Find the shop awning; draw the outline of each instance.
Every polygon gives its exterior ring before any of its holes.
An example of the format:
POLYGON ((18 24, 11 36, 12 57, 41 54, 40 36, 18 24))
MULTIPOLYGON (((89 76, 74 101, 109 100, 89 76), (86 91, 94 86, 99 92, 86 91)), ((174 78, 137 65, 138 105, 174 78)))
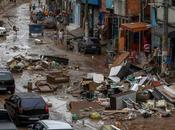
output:
POLYGON ((127 23, 121 24, 121 28, 128 31, 134 32, 138 32, 145 31, 149 29, 150 29, 150 24, 142 22, 138 22, 134 23, 127 23))

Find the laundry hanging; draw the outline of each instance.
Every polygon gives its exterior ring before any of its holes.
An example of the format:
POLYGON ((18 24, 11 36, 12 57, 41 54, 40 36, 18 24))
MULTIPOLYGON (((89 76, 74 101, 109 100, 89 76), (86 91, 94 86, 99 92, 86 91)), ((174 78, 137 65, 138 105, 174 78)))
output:
POLYGON ((157 9, 154 7, 152 7, 151 10, 151 26, 153 27, 157 26, 157 9))

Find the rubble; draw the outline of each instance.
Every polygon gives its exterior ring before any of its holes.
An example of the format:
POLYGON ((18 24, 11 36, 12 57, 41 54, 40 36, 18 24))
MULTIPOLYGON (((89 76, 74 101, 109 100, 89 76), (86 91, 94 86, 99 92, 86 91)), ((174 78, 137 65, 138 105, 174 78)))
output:
POLYGON ((16 55, 18 56, 15 56, 7 62, 7 64, 12 72, 21 72, 25 69, 29 70, 33 70, 37 71, 53 69, 57 69, 61 67, 64 67, 64 65, 68 65, 68 59, 54 56, 40 56, 38 55, 34 56, 30 55, 26 56, 20 55, 16 55))
POLYGON ((70 112, 75 113, 79 116, 79 119, 84 119, 88 117, 93 120, 94 118, 105 122, 113 122, 110 124, 115 125, 116 119, 119 121, 132 120, 142 117, 142 118, 161 117, 167 117, 171 116, 171 112, 173 112, 174 108, 174 99, 175 95, 174 84, 170 84, 165 81, 162 77, 157 74, 153 67, 139 67, 135 65, 123 62, 127 60, 128 54, 124 53, 120 58, 120 62, 115 61, 111 68, 108 76, 102 74, 92 73, 88 73, 87 76, 82 78, 80 85, 76 85, 76 87, 70 91, 71 94, 81 99, 83 101, 78 101, 75 103, 70 103, 70 112), (104 109, 100 109, 94 106, 98 104, 104 109), (88 106, 89 103, 94 105, 88 106), (94 114, 94 117, 91 116, 94 114))
POLYGON ((51 84, 64 83, 69 82, 69 76, 63 72, 59 71, 54 71, 56 72, 49 72, 49 74, 47 76, 47 82, 51 84))

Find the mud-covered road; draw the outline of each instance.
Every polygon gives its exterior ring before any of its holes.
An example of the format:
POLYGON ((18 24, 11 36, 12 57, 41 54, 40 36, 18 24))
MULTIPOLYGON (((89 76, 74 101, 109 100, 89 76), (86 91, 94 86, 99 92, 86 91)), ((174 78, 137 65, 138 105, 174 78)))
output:
MULTIPOLYGON (((69 75, 70 73, 71 82, 76 81, 80 81, 82 77, 88 72, 107 73, 108 69, 105 66, 105 62, 106 60, 104 56, 100 56, 94 55, 92 58, 92 55, 85 55, 74 53, 76 52, 67 51, 65 46, 59 45, 55 45, 53 41, 53 37, 54 31, 46 30, 43 37, 38 36, 34 37, 29 37, 29 26, 30 22, 29 3, 24 3, 12 8, 2 14, 1 17, 5 22, 5 27, 9 30, 8 35, 4 38, 0 38, 0 67, 6 66, 6 63, 14 56, 20 54, 24 55, 37 54, 42 55, 40 54, 48 55, 52 54, 53 55, 63 55, 70 59, 69 67, 70 66, 80 65, 80 70, 70 70, 69 75), (33 42, 35 38, 43 39, 45 44, 38 45, 33 42), (16 25, 19 29, 17 35, 13 31, 11 26, 16 25)), ((124 122, 128 130, 175 130, 175 120, 174 116, 169 118, 158 118, 138 119, 131 121, 124 122)), ((54 105, 50 109, 50 119, 54 119, 70 121, 72 115, 67 111, 66 107, 67 101, 77 100, 70 96, 63 98, 65 96, 65 92, 56 92, 58 93, 41 94, 45 100, 52 103, 54 105)), ((35 81, 38 79, 42 79, 46 72, 39 72, 29 71, 25 70, 22 74, 14 74, 16 85, 16 92, 23 92, 28 91, 22 86, 26 85, 29 80, 35 81)), ((4 99, 10 95, 6 94, 0 94, 0 107, 3 107, 4 99)), ((27 128, 18 128, 21 130, 25 130, 27 128)), ((85 130, 87 128, 82 128, 85 130)))

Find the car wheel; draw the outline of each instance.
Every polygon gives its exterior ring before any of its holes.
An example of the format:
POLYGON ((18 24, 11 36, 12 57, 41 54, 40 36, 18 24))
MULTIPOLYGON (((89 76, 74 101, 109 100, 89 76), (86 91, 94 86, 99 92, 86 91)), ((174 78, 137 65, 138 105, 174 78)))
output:
POLYGON ((101 54, 101 50, 99 48, 98 54, 100 55, 101 54))
POLYGON ((20 126, 20 123, 18 118, 17 117, 16 115, 14 120, 14 124, 15 122, 16 126, 20 126))

